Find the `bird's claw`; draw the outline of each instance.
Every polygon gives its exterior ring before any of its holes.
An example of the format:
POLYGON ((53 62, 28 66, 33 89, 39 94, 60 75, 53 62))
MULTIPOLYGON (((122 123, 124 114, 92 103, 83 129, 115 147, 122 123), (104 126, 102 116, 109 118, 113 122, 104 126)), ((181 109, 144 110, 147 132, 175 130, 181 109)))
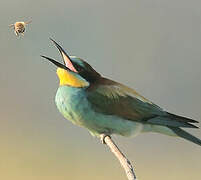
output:
POLYGON ((100 136, 100 140, 102 144, 106 144, 105 139, 107 136, 110 137, 109 135, 105 134, 101 134, 100 136))

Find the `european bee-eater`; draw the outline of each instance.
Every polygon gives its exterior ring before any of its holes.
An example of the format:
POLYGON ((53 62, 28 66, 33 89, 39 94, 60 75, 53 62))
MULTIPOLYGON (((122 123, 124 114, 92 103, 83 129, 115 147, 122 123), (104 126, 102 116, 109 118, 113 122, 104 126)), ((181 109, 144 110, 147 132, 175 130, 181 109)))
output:
POLYGON ((181 129, 182 128, 199 128, 192 124, 195 123, 199 123, 197 121, 184 117, 169 113, 145 98, 132 89, 126 86, 112 80, 103 77, 97 72, 85 61, 77 57, 68 55, 61 46, 51 39, 59 50, 61 54, 64 64, 62 64, 46 56, 42 56, 57 66, 57 73, 60 83, 57 91, 55 100, 57 108, 65 118, 69 120, 74 124, 88 129, 92 135, 99 136, 103 134, 109 135, 114 134, 125 136, 137 135, 143 132, 155 132, 173 136, 178 136, 197 144, 201 146, 201 140, 181 129))

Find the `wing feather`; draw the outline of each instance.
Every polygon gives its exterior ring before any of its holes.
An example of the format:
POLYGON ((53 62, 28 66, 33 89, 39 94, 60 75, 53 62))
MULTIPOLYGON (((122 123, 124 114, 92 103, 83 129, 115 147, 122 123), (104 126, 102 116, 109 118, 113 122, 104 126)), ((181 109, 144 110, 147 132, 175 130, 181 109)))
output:
POLYGON ((159 115, 163 115, 165 113, 162 109, 145 98, 132 89, 128 88, 128 87, 108 79, 103 78, 96 84, 95 84, 87 90, 87 97, 92 106, 95 111, 109 115, 115 115, 123 118, 128 120, 137 121, 144 121, 159 115))
POLYGON ((188 127, 195 128, 197 127, 189 123, 194 123, 198 121, 187 118, 179 116, 169 113, 165 111, 161 108, 145 98, 139 94, 134 90, 126 86, 121 84, 105 78, 101 78, 96 84, 94 84, 87 89, 87 98, 92 107, 94 111, 107 115, 111 115, 120 117, 126 120, 135 121, 143 123, 149 123, 149 124, 166 126, 175 127, 188 127))

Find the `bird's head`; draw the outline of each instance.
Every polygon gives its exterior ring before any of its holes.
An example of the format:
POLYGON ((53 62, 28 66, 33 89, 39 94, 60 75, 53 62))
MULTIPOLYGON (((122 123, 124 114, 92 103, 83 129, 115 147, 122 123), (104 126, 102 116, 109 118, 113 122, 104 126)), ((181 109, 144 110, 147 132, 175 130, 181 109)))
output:
POLYGON ((94 83, 96 80, 100 78, 100 74, 95 71, 88 63, 83 60, 79 58, 74 56, 70 56, 65 52, 61 46, 52 39, 51 40, 55 45, 58 49, 61 54, 63 60, 63 64, 60 63, 51 58, 44 56, 40 56, 48 60, 57 66, 57 74, 59 78, 60 82, 60 86, 68 86, 80 88, 83 87, 87 87, 94 83))

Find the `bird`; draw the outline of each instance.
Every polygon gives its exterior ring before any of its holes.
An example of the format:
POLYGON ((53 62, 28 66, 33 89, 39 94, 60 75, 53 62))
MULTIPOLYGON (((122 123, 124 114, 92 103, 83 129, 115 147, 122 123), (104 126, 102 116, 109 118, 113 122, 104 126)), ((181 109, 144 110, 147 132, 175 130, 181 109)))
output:
POLYGON ((81 127, 87 128, 90 133, 94 136, 100 137, 110 136, 114 134, 129 137, 129 136, 134 137, 141 133, 150 132, 154 132, 175 137, 180 137, 201 146, 201 140, 184 130, 182 128, 199 128, 193 124, 199 122, 189 118, 176 115, 166 111, 160 107, 139 94, 135 90, 128 87, 127 86, 104 77, 85 61, 78 57, 68 55, 60 45, 54 40, 50 38, 59 51, 63 60, 63 64, 49 57, 41 55, 41 56, 58 67, 56 72, 59 79, 59 86, 55 98, 56 105, 60 113, 68 120, 74 124, 81 127))

